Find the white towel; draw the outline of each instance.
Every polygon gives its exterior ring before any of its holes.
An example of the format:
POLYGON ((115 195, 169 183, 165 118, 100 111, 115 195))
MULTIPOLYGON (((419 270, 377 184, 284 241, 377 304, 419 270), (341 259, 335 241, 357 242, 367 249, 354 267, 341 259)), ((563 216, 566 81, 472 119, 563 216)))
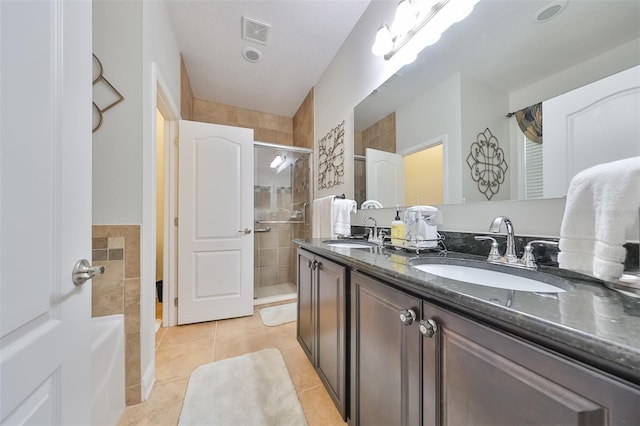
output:
POLYGON ((345 199, 335 199, 333 202, 333 231, 334 235, 351 236, 351 229, 350 220, 352 212, 357 212, 357 203, 355 200, 345 199))
POLYGON ((558 260, 560 267, 585 273, 606 281, 617 281, 623 273, 626 251, 623 246, 626 241, 626 232, 639 221, 640 199, 640 156, 594 166, 579 173, 571 181, 567 196, 565 210, 561 224, 558 260))
POLYGON ((313 200, 312 223, 312 238, 335 238, 333 231, 333 205, 334 195, 313 200))

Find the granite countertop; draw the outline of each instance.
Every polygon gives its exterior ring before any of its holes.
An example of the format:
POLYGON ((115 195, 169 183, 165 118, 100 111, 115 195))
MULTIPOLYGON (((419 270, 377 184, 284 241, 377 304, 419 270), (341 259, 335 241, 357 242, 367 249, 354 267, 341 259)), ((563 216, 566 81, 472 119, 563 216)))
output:
POLYGON ((514 268, 489 265, 485 257, 450 251, 444 252, 413 253, 375 246, 371 249, 339 248, 322 243, 323 239, 293 240, 301 247, 375 277, 449 308, 473 317, 583 362, 601 369, 640 386, 640 297, 608 289, 601 281, 579 274, 553 267, 542 267, 538 273, 514 268), (565 292, 553 293, 538 293, 501 289, 462 282, 433 275, 411 267, 416 263, 449 263, 493 269, 507 268, 510 273, 527 276, 532 273, 549 283, 561 280, 565 292))

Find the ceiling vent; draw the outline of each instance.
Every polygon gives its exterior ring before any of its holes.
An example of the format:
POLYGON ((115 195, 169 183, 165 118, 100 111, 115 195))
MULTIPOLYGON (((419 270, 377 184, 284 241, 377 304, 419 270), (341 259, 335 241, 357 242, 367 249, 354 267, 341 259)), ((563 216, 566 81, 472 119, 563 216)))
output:
POLYGON ((271 27, 271 25, 266 23, 261 22, 254 19, 243 16, 242 21, 242 39, 266 45, 268 44, 271 27))

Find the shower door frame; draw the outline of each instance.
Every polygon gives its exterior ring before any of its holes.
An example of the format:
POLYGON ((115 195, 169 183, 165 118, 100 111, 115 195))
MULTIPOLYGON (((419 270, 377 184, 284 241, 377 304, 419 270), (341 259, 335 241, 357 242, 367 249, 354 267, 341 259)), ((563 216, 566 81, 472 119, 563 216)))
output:
MULTIPOLYGON (((314 150, 309 148, 287 145, 276 144, 267 142, 258 141, 254 141, 254 149, 257 147, 290 151, 298 153, 309 154, 309 171, 308 204, 305 211, 303 211, 304 225, 310 229, 311 224, 310 222, 311 218, 308 213, 310 208, 313 195, 313 180, 314 150)), ((277 302, 280 296, 274 296, 260 299, 254 298, 254 305, 260 305, 258 304, 277 302)), ((254 203, 254 225, 256 225, 255 216, 255 200, 254 203)), ((255 281, 256 277, 254 275, 254 293, 255 291, 255 281)), ((282 295, 283 298, 289 294, 282 295)), ((284 223, 289 221, 281 221, 284 223)), ((254 239, 256 236, 254 232, 254 239)))

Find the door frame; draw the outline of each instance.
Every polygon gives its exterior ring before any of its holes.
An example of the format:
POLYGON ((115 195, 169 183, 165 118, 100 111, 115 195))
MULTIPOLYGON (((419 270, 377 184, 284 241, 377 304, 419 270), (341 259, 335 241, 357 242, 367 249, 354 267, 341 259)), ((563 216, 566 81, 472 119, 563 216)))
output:
MULTIPOLYGON (((146 352, 151 360, 142 371, 141 384, 142 400, 148 399, 155 381, 155 304, 156 292, 155 287, 147 284, 155 281, 156 231, 156 191, 157 187, 156 176, 158 164, 156 142, 157 138, 156 123, 156 111, 160 111, 165 119, 165 138, 164 142, 165 152, 169 153, 172 147, 171 141, 174 137, 180 115, 180 111, 162 74, 156 62, 151 62, 151 84, 149 108, 145 113, 149 119, 150 140, 143 144, 143 217, 141 231, 141 283, 140 287, 141 339, 141 356, 146 352)), ((165 217, 164 230, 167 237, 171 236, 171 229, 169 217, 172 208, 170 198, 172 181, 171 168, 167 166, 168 159, 166 154, 164 171, 165 177, 165 217)), ((175 263, 171 264, 170 252, 171 246, 165 237, 163 250, 164 262, 168 277, 175 273, 175 263)), ((170 286, 164 286, 163 299, 171 297, 170 286)), ((172 313, 164 311, 166 304, 163 308, 163 323, 171 323, 164 316, 172 313)), ((145 367, 145 361, 141 360, 141 368, 145 367)))

